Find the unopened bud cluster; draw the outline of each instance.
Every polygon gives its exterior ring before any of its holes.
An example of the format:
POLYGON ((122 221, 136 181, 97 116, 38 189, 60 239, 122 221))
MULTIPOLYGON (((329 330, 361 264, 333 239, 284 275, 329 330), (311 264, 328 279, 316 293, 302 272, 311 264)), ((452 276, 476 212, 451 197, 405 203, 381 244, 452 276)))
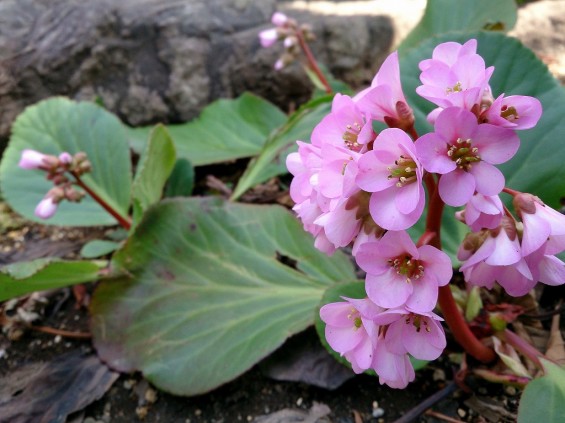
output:
POLYGON ((81 190, 77 190, 69 178, 69 173, 75 177, 79 177, 91 171, 91 164, 84 152, 79 152, 73 156, 65 151, 58 156, 48 155, 30 149, 26 149, 22 151, 19 167, 29 170, 40 170, 46 172, 46 179, 52 181, 54 187, 50 189, 37 206, 35 210, 35 215, 43 219, 48 219, 54 215, 60 202, 64 200, 72 202, 80 202, 85 195, 81 190))
POLYGON ((306 24, 299 25, 294 19, 287 17, 284 13, 276 12, 272 17, 271 22, 275 27, 264 30, 259 33, 259 37, 261 45, 266 48, 270 47, 279 41, 283 41, 284 52, 275 63, 274 68, 280 70, 295 61, 298 57, 300 53, 300 41, 312 41, 315 37, 310 26, 306 24))

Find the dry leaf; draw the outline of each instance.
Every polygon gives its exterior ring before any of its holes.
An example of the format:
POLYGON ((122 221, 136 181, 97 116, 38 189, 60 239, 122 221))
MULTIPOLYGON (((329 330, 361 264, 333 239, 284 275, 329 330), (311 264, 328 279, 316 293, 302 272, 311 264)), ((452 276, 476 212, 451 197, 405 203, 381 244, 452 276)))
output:
POLYGON ((0 387, 0 423, 64 423, 68 414, 81 410, 94 401, 102 397, 118 377, 118 373, 112 372, 94 355, 86 355, 77 350, 58 357, 50 362, 38 364, 34 363, 5 376, 0 387))
MULTIPOLYGON (((560 320, 561 314, 559 313, 553 316, 549 339, 547 345, 545 356, 556 363, 561 366, 565 366, 565 345, 560 329, 560 320)), ((558 306, 561 308, 561 302, 558 306)))

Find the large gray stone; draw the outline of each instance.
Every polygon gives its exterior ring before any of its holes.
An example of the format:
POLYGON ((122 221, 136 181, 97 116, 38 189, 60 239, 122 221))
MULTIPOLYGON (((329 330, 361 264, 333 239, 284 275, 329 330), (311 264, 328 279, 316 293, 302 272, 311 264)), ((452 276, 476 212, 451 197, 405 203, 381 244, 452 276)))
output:
MULTIPOLYGON (((3 0, 0 5, 0 137, 5 137, 15 116, 26 106, 53 95, 64 95, 77 99, 101 99, 107 108, 116 113, 128 124, 137 125, 158 122, 180 122, 193 118, 211 101, 220 97, 232 97, 249 90, 268 98, 284 108, 289 108, 308 99, 312 88, 299 64, 276 73, 272 67, 280 52, 280 46, 267 49, 260 48, 257 35, 260 30, 270 26, 270 17, 277 7, 276 0, 123 0, 119 2, 108 0, 3 0)), ((339 76, 358 86, 368 81, 390 48, 393 32, 390 20, 383 17, 354 16, 344 19, 300 11, 296 17, 310 21, 319 36, 313 47, 317 55, 339 76)))

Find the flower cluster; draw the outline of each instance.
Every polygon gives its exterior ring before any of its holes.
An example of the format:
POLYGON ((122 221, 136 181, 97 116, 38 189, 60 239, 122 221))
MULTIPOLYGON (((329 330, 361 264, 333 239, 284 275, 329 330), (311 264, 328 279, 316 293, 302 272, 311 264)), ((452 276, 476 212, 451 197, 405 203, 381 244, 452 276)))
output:
POLYGON ((300 43, 314 39, 314 35, 308 25, 303 25, 299 26, 297 22, 280 12, 277 12, 272 15, 271 23, 275 26, 264 30, 259 33, 259 39, 261 46, 267 48, 272 46, 279 41, 283 41, 284 48, 284 52, 274 64, 275 70, 280 70, 291 63, 296 60, 300 52, 300 43))
POLYGON ((85 153, 78 153, 73 156, 66 152, 61 153, 59 156, 47 155, 37 151, 29 149, 24 149, 22 153, 18 166, 27 170, 40 170, 46 172, 48 180, 52 181, 54 185, 39 203, 35 209, 35 215, 42 219, 47 219, 51 217, 56 213, 59 203, 64 200, 75 202, 81 201, 85 194, 81 191, 74 188, 67 176, 67 172, 71 172, 75 177, 79 177, 84 174, 90 172, 91 165, 87 158, 85 153))
POLYGON ((298 151, 288 156, 287 165, 293 177, 289 192, 296 204, 294 208, 306 230, 314 235, 316 247, 330 255, 338 248, 350 245, 357 263, 366 272, 365 299, 349 299, 322 307, 320 314, 326 325, 326 337, 331 347, 348 359, 356 373, 374 368, 382 382, 394 387, 403 387, 415 377, 408 356, 431 361, 440 355, 446 343, 439 316, 434 313, 440 287, 447 285, 452 277, 451 261, 445 253, 429 244, 438 235, 427 230, 416 245, 406 231, 422 218, 427 192, 431 203, 465 207, 456 216, 473 231, 463 241, 459 254, 465 279, 470 284, 491 288, 496 280, 510 295, 524 295, 539 281, 553 285, 565 283, 565 265, 553 255, 565 250, 565 217, 545 205, 536 197, 506 189, 504 176, 496 166, 511 160, 521 144, 515 131, 532 128, 542 116, 541 103, 535 98, 524 96, 493 96, 489 81, 493 71, 476 52, 476 39, 463 44, 450 42, 437 45, 431 58, 420 63, 422 85, 416 89, 417 94, 438 106, 427 117, 434 131, 418 137, 414 127, 414 116, 401 88, 399 63, 396 51, 387 58, 369 87, 353 97, 336 94, 331 111, 314 129, 310 143, 298 142, 298 151), (513 196, 519 221, 505 208, 499 196, 503 190, 513 196), (376 134, 373 128, 374 120, 385 124, 389 127, 376 134))

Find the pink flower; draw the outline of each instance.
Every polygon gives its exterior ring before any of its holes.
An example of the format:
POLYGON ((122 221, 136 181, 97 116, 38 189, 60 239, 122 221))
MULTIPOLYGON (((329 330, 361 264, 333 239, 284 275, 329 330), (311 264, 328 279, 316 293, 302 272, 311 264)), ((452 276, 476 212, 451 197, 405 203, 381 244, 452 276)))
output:
POLYGON ((325 324, 325 337, 332 349, 344 356, 349 360, 355 373, 361 373, 371 367, 373 360, 373 351, 378 329, 372 320, 368 319, 366 315, 374 315, 382 311, 379 307, 366 300, 342 298, 347 301, 327 304, 320 309, 320 317, 325 324))
POLYGON ((50 168, 54 163, 53 159, 57 159, 53 156, 46 155, 35 150, 29 149, 24 149, 22 152, 21 158, 18 165, 22 168, 28 170, 37 169, 41 169, 46 170, 50 168))
POLYGON ((362 223, 361 219, 357 217, 357 208, 353 206, 349 206, 349 198, 342 198, 331 210, 323 214, 313 222, 323 228, 326 238, 336 247, 344 247, 350 244, 358 234, 361 228, 362 223))
POLYGON ((357 264, 367 272, 366 281, 366 291, 369 298, 376 304, 385 308, 393 308, 405 305, 415 312, 427 312, 433 310, 437 303, 438 287, 446 285, 450 281, 452 274, 452 266, 450 258, 444 252, 426 244, 417 248, 406 232, 402 231, 388 231, 378 242, 369 242, 361 246, 356 257, 357 264))
POLYGON ((397 52, 393 52, 387 58, 374 78, 370 87, 362 91, 354 97, 354 101, 358 102, 360 108, 368 113, 372 119, 387 123, 391 127, 406 129, 412 127, 414 120, 413 114, 411 109, 407 103, 401 87, 399 64, 397 52))
POLYGON ((545 243, 547 245, 545 250, 546 254, 557 254, 565 250, 565 216, 557 211, 546 205, 537 197, 531 194, 525 193, 520 193, 514 197, 513 202, 515 208, 519 214, 523 224, 522 247, 522 254, 526 256, 541 248, 545 243))
POLYGON ((358 164, 359 169, 356 181, 359 187, 364 190, 372 193, 369 206, 371 215, 376 223, 384 229, 393 230, 401 230, 406 229, 415 224, 420 217, 424 208, 425 196, 422 184, 423 169, 417 157, 414 145, 410 138, 404 131, 394 128, 389 128, 380 133, 373 146, 373 150, 366 153, 359 159, 358 164))
POLYGON ((58 157, 59 160, 61 164, 65 165, 70 164, 72 163, 73 157, 67 152, 62 152, 58 157))
POLYGON ((499 197, 500 196, 487 196, 477 193, 471 197, 464 210, 456 213, 456 218, 462 222, 466 223, 470 227, 472 231, 477 232, 484 228, 490 229, 494 229, 500 225, 504 212, 503 205, 499 197))
POLYGON ((374 354, 374 359, 372 367, 378 375, 380 385, 385 384, 392 388, 402 389, 415 379, 415 372, 408 356, 406 353, 400 354, 395 354, 389 351, 383 335, 380 336, 376 343, 374 354))
POLYGON ((368 120, 358 105, 347 95, 336 94, 332 103, 332 110, 330 114, 323 118, 321 122, 314 128, 312 135, 312 144, 319 147, 325 144, 330 144, 340 147, 344 147, 355 152, 361 152, 370 141, 374 140, 375 136, 370 120, 368 120))
POLYGON ((421 74, 420 79, 423 84, 416 88, 416 92, 421 96, 443 108, 454 106, 463 108, 470 111, 475 104, 480 104, 483 93, 488 87, 488 82, 494 70, 494 67, 485 68, 484 59, 476 53, 476 40, 471 40, 464 45, 452 42, 441 44, 436 47, 431 60, 426 60, 420 63, 421 74))
POLYGON ((386 333, 384 340, 388 351, 394 354, 409 354, 418 359, 425 360, 433 360, 439 357, 445 348, 446 342, 444 330, 439 322, 444 320, 432 312, 417 313, 407 308, 395 308, 380 313, 372 319, 374 323, 381 326, 387 326, 386 333))
POLYGON ((444 110, 438 115, 435 126, 435 132, 423 135, 415 143, 419 159, 426 170, 433 173, 438 173, 442 175, 439 182, 439 193, 444 202, 453 206, 461 206, 470 200, 475 191, 486 196, 494 196, 501 192, 504 186, 504 175, 493 165, 504 163, 514 156, 519 146, 519 139, 512 130, 487 124, 478 124, 475 115, 463 109, 455 107, 451 107, 444 110))
POLYGON ((270 28, 259 32, 259 36, 260 42, 262 47, 266 48, 270 47, 275 44, 278 40, 279 38, 279 34, 277 28, 270 28))
POLYGON ((272 16, 271 20, 272 24, 273 24, 278 27, 284 26, 289 20, 289 18, 284 14, 280 12, 275 12, 272 16))
POLYGON ((58 205, 58 203, 54 201, 54 197, 48 196, 39 202, 39 203, 35 209, 34 214, 38 217, 42 219, 48 219, 52 217, 56 212, 58 205))
POLYGON ((527 96, 512 96, 504 97, 504 95, 500 95, 485 113, 481 115, 482 121, 498 126, 520 130, 533 128, 540 119, 542 112, 542 106, 539 100, 535 98, 527 96))
POLYGON ((538 281, 552 285, 557 285, 565 282, 565 269, 562 262, 550 255, 542 248, 531 254, 523 256, 520 246, 516 227, 513 220, 505 216, 502 220, 500 227, 494 230, 484 230, 479 233, 468 234, 458 252, 458 259, 467 261, 459 268, 463 273, 467 283, 492 289, 495 282, 499 283, 509 295, 516 296, 524 295, 532 289, 538 281))

